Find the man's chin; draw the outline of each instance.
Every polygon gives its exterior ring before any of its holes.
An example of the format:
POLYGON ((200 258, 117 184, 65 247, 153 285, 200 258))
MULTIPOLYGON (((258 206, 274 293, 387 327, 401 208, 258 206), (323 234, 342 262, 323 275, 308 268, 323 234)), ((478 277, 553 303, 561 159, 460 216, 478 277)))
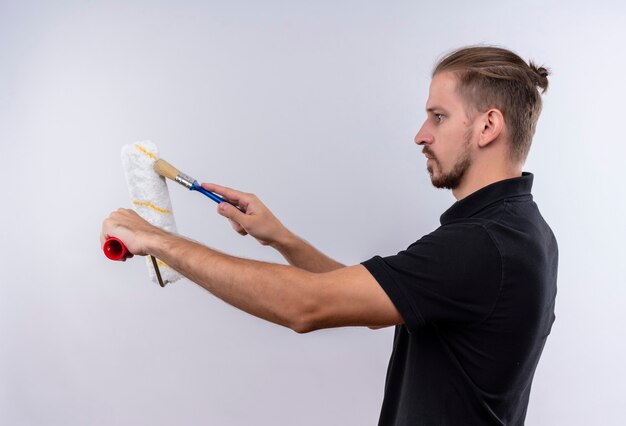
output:
POLYGON ((439 189, 448 189, 453 190, 457 188, 460 184, 463 176, 453 176, 449 175, 445 176, 435 176, 431 175, 431 182, 433 186, 439 189))
POLYGON ((432 185, 437 188, 442 188, 442 184, 446 182, 442 182, 440 175, 436 175, 432 167, 428 166, 430 167, 427 167, 427 171, 429 175, 431 182, 432 185))
POLYGON ((431 180, 431 184, 436 188, 441 189, 454 189, 458 184, 458 183, 450 179, 450 176, 440 175, 442 174, 435 174, 429 167, 428 172, 431 180))
POLYGON ((453 189, 449 187, 446 182, 439 181, 434 179, 431 179, 431 182, 434 187, 440 189, 453 189))

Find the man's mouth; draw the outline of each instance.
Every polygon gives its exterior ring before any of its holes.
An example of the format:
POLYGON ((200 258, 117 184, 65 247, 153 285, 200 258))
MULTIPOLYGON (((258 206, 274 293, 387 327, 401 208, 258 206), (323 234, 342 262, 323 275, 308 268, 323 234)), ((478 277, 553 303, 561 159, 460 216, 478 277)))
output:
POLYGON ((429 159, 434 159, 435 157, 432 153, 428 152, 425 150, 422 151, 422 152, 428 160, 429 159))

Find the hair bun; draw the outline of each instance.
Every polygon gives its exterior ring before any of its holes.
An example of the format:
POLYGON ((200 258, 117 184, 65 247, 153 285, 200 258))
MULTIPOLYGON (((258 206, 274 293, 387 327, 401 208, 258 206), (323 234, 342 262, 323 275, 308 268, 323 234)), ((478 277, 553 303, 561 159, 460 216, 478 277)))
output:
POLYGON ((533 80, 536 86, 540 87, 542 90, 541 94, 545 93, 548 87, 548 80, 547 78, 550 74, 550 70, 542 66, 537 66, 531 61, 529 61, 529 66, 536 76, 533 80))

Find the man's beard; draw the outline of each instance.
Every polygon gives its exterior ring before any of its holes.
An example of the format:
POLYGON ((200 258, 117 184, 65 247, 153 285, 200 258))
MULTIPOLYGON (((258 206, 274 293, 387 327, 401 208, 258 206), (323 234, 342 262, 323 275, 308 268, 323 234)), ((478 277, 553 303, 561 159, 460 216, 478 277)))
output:
POLYGON ((472 164, 471 156, 470 143, 472 135, 472 129, 468 129, 464 135, 463 149, 451 171, 447 174, 442 172, 441 164, 439 162, 435 157, 434 160, 440 172, 438 176, 434 177, 432 167, 429 166, 427 169, 430 175, 432 184, 437 188, 454 189, 459 186, 466 172, 472 164))

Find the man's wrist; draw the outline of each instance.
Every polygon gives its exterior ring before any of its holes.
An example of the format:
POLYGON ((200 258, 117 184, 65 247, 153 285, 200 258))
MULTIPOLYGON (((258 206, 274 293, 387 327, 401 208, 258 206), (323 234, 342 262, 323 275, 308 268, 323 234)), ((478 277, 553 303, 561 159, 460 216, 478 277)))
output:
POLYGON ((156 227, 144 237, 146 253, 154 256, 159 257, 161 252, 164 250, 165 241, 171 234, 160 228, 156 227))
POLYGON ((281 253, 287 252, 297 244, 298 238, 297 236, 287 229, 285 228, 284 232, 269 245, 281 253))

